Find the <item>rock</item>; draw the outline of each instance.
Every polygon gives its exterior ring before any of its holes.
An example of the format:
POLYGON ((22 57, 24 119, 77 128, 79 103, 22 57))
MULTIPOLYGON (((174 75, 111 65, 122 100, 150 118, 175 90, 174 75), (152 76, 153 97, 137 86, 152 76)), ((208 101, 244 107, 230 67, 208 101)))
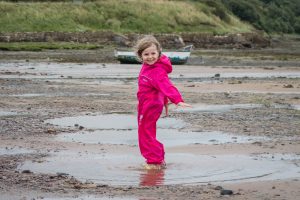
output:
POLYGON ((104 187, 108 187, 108 185, 104 184, 97 184, 98 189, 99 188, 104 187))
POLYGON ((90 180, 86 180, 85 184, 94 184, 94 182, 90 180))
POLYGON ((220 186, 217 186, 213 189, 217 190, 221 190, 224 189, 220 186))
POLYGON ((124 35, 119 34, 115 34, 114 36, 113 34, 113 39, 114 43, 118 45, 119 46, 128 47, 130 44, 129 38, 124 35))
POLYGON ((231 190, 222 189, 220 192, 221 195, 232 195, 233 193, 233 191, 231 190))
POLYGON ((57 172, 56 174, 58 177, 62 177, 69 176, 69 174, 61 172, 57 172))
POLYGON ((56 130, 52 129, 48 129, 47 132, 48 134, 52 134, 56 133, 56 130))
POLYGON ((29 170, 23 170, 22 173, 26 174, 30 174, 33 173, 29 170))
POLYGON ((228 98, 232 98, 230 96, 230 93, 228 92, 224 92, 224 96, 228 98))
POLYGON ((243 82, 240 80, 232 80, 228 81, 228 84, 241 84, 243 82))
POLYGON ((262 142, 256 141, 257 142, 253 142, 252 144, 260 146, 262 146, 262 142))
POLYGON ((294 86, 290 84, 285 84, 284 83, 283 88, 294 88, 294 86))
POLYGON ((97 185, 93 183, 94 184, 83 184, 81 187, 81 188, 88 189, 96 188, 97 186, 97 185))
POLYGON ((82 189, 82 185, 78 184, 77 184, 73 186, 75 190, 76 189, 82 189))

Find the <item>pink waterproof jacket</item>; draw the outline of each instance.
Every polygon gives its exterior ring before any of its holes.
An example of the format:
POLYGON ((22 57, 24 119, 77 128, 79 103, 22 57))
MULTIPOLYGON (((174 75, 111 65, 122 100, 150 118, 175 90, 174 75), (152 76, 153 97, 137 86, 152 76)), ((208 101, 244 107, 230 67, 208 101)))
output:
POLYGON ((139 104, 143 104, 152 105, 162 106, 168 102, 168 98, 172 103, 177 104, 183 101, 182 97, 177 88, 173 85, 169 79, 168 74, 172 72, 172 66, 170 61, 168 57, 164 55, 162 55, 157 62, 152 65, 149 65, 144 63, 140 72, 138 80, 138 91, 137 95, 139 102, 139 104))
POLYGON ((167 74, 172 72, 172 67, 169 59, 164 55, 162 55, 157 62, 152 65, 143 64, 140 74, 139 73, 138 86, 139 86, 137 96, 139 101, 138 108, 138 132, 139 146, 141 153, 146 160, 147 164, 160 164, 164 162, 164 157, 165 153, 163 144, 159 142, 156 138, 156 123, 160 116, 163 109, 163 105, 167 103, 169 98, 171 102, 177 104, 183 101, 181 96, 177 89, 170 81, 167 74))

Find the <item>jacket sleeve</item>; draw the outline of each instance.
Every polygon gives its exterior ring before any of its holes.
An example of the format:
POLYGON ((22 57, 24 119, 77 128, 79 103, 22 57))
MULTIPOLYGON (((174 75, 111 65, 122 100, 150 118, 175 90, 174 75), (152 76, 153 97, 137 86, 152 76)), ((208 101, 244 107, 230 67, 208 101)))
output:
MULTIPOLYGON (((152 84, 153 86, 164 94, 172 103, 177 104, 180 102, 184 102, 180 93, 178 90, 169 79, 169 78, 166 72, 159 72, 153 77, 152 84)), ((166 103, 166 99, 164 100, 165 102, 163 103, 166 103)))

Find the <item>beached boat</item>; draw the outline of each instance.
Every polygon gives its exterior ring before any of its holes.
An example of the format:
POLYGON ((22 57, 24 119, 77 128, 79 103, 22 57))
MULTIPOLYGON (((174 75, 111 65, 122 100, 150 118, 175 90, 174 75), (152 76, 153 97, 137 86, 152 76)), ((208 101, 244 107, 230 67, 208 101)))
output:
MULTIPOLYGON (((179 50, 173 51, 165 51, 161 52, 165 55, 168 56, 171 61, 172 64, 185 64, 190 56, 192 48, 192 45, 189 45, 179 50)), ((141 62, 137 59, 137 57, 133 51, 119 50, 115 50, 115 55, 116 59, 120 61, 120 63, 125 64, 137 64, 141 62)))

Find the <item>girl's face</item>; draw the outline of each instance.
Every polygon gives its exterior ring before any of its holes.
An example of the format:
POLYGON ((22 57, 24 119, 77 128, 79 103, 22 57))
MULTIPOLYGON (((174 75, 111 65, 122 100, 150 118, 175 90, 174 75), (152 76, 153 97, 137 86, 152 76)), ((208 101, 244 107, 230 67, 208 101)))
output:
POLYGON ((159 53, 156 46, 153 43, 152 45, 144 50, 141 55, 142 59, 143 62, 149 65, 151 65, 155 63, 159 58, 159 53))

